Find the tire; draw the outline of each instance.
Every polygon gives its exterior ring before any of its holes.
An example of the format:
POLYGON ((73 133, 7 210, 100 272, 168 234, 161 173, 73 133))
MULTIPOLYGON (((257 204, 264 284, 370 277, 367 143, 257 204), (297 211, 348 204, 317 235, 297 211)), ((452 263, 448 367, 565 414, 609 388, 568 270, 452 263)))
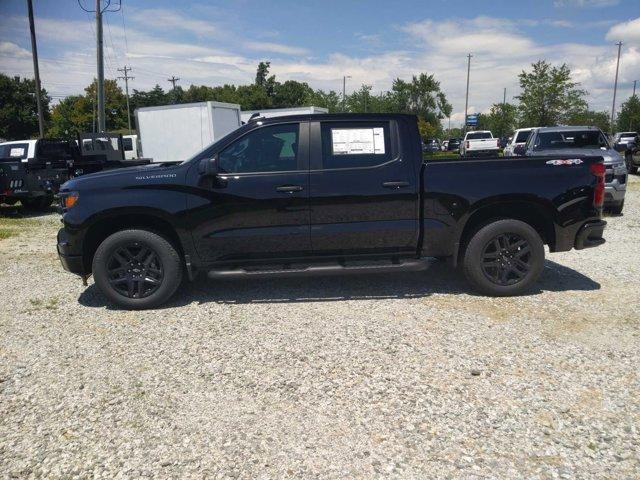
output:
POLYGON ((610 212, 615 215, 621 215, 624 207, 624 200, 619 204, 617 204, 610 207, 610 212))
POLYGON ((126 309, 145 309, 157 307, 169 300, 174 294, 182 282, 183 273, 182 260, 175 247, 166 238, 147 230, 130 229, 117 232, 106 238, 99 246, 93 258, 92 267, 95 283, 102 293, 113 303, 126 309))
POLYGON ((538 279, 543 270, 545 257, 543 241, 538 233, 527 223, 512 219, 505 219, 492 222, 482 227, 472 236, 467 245, 462 263, 464 274, 474 289, 483 294, 491 296, 509 296, 522 294, 531 288, 538 279), (503 272, 507 271, 506 277, 503 272))
POLYGON ((22 199, 21 202, 24 208, 28 210, 37 211, 45 211, 49 209, 53 201, 53 195, 45 195, 32 198, 22 199))

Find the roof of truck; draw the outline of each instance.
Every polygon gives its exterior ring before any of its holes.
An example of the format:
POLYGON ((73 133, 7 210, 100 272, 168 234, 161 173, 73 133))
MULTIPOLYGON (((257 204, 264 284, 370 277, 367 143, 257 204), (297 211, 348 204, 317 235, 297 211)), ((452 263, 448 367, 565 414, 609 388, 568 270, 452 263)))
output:
POLYGON ((555 126, 551 127, 539 127, 536 129, 540 132, 555 132, 583 130, 589 130, 600 131, 599 127, 591 126, 555 126))
POLYGON ((280 123, 284 121, 294 121, 311 120, 316 121, 339 120, 367 120, 374 121, 381 118, 415 118, 415 115, 410 114, 390 113, 331 113, 329 114, 301 114, 273 117, 256 117, 248 122, 246 124, 259 122, 268 123, 280 123))

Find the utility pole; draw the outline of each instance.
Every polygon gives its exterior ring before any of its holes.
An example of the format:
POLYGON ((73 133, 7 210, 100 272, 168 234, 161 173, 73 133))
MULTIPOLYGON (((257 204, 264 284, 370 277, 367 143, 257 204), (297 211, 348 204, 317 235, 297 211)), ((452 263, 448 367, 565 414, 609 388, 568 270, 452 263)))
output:
POLYGON ((101 0, 96 0, 96 23, 97 45, 97 91, 98 105, 97 109, 98 123, 98 132, 103 132, 106 130, 105 109, 104 68, 103 41, 102 10, 101 7, 101 0))
POLYGON ((172 76, 172 77, 167 79, 168 82, 172 83, 172 90, 175 90, 176 88, 176 83, 181 79, 178 77, 172 76))
POLYGON ((342 111, 344 112, 346 108, 346 80, 353 78, 350 76, 343 76, 343 83, 342 102, 342 111))
POLYGON ((463 131, 463 135, 466 134, 467 126, 468 101, 469 89, 470 67, 470 63, 472 56, 473 55, 469 53, 467 56, 468 58, 468 64, 467 79, 466 88, 465 109, 464 124, 463 131))
MULTIPOLYGON (((633 83, 633 89, 632 98, 635 97, 636 93, 636 86, 637 80, 634 80, 633 83)), ((631 130, 632 126, 632 118, 630 114, 629 125, 629 130, 631 130)))
POLYGON ((109 10, 110 2, 111 1, 107 0, 104 10, 101 5, 101 0, 96 0, 95 5, 95 10, 87 10, 82 4, 81 0, 78 0, 79 5, 82 10, 91 13, 95 13, 96 17, 96 25, 97 79, 97 113, 98 125, 97 132, 104 132, 106 129, 105 104, 104 71, 103 37, 102 16, 105 12, 116 12, 120 10, 121 6, 121 1, 115 10, 109 10))
POLYGON ((506 105, 506 92, 507 90, 505 86, 503 96, 503 105, 506 105))
POLYGON ((175 93, 176 89, 176 83, 181 79, 178 77, 173 76, 171 77, 166 80, 172 84, 172 92, 174 93, 172 96, 172 103, 176 104, 176 97, 175 93))
POLYGON ((132 133, 130 115, 129 93, 128 86, 128 80, 136 78, 128 75, 128 73, 132 70, 131 67, 127 67, 126 65, 121 69, 117 69, 119 72, 123 72, 123 76, 118 77, 118 79, 123 79, 125 82, 126 101, 127 107, 127 111, 128 129, 130 135, 132 133))
POLYGON ((616 100, 617 86, 619 69, 619 65, 621 50, 622 42, 617 42, 618 49, 617 60, 615 78, 613 99, 611 117, 611 123, 610 132, 612 136, 614 132, 615 108, 616 100))
POLYGON ((35 93, 39 124, 39 132, 40 138, 44 137, 44 122, 41 92, 41 88, 37 50, 32 0, 27 0, 28 12, 32 51, 32 56, 34 68, 35 86, 35 93))

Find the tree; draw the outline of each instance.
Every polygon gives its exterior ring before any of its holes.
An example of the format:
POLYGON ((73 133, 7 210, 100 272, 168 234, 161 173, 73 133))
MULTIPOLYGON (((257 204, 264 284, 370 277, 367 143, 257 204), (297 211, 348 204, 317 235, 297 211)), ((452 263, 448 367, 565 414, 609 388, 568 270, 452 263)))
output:
POLYGON ((519 82, 522 93, 517 97, 520 101, 520 125, 524 127, 529 126, 552 126, 567 123, 567 119, 577 112, 587 110, 587 105, 584 99, 588 92, 577 87, 579 83, 571 81, 571 71, 567 65, 563 64, 559 67, 552 66, 547 61, 539 61, 532 64, 532 71, 528 72, 524 71, 519 75, 519 82))
POLYGON ((572 112, 567 116, 566 123, 570 125, 575 125, 596 126, 606 133, 610 132, 610 115, 606 112, 598 112, 590 110, 584 110, 582 111, 572 112))
POLYGON ((499 138, 502 137, 507 136, 515 130, 517 115, 517 106, 509 103, 499 103, 497 104, 493 104, 488 114, 480 114, 477 128, 480 130, 490 130, 494 136, 499 138))
POLYGON ((303 106, 310 93, 312 90, 307 83, 295 81, 296 80, 287 80, 283 84, 276 82, 272 99, 272 108, 283 108, 303 106))
POLYGON ((340 95, 336 92, 332 90, 328 92, 319 89, 314 91, 309 92, 305 105, 322 107, 323 108, 327 108, 330 113, 338 112, 341 108, 341 102, 340 95))
MULTIPOLYGON (((16 140, 27 139, 38 136, 39 132, 37 105, 35 94, 35 81, 31 79, 8 76, 0 73, 0 137, 9 140, 16 140)), ((43 88, 40 93, 43 105, 45 124, 50 119, 49 108, 50 98, 43 88)))
POLYGON ((638 95, 633 95, 625 102, 621 106, 617 119, 617 131, 631 131, 640 132, 640 100, 638 95))

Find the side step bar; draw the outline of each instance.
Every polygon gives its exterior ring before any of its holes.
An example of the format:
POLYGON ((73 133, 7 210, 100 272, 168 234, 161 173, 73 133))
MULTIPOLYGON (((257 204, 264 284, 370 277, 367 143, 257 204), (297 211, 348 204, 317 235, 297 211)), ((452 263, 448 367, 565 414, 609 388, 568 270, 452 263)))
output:
POLYGON ((278 276, 308 276, 342 274, 359 274, 384 273, 396 271, 420 271, 428 269, 432 263, 437 262, 435 258, 427 257, 419 259, 405 259, 394 262, 390 261, 384 262, 352 262, 311 265, 302 264, 286 266, 265 266, 261 268, 212 269, 207 274, 210 279, 251 278, 278 276))

